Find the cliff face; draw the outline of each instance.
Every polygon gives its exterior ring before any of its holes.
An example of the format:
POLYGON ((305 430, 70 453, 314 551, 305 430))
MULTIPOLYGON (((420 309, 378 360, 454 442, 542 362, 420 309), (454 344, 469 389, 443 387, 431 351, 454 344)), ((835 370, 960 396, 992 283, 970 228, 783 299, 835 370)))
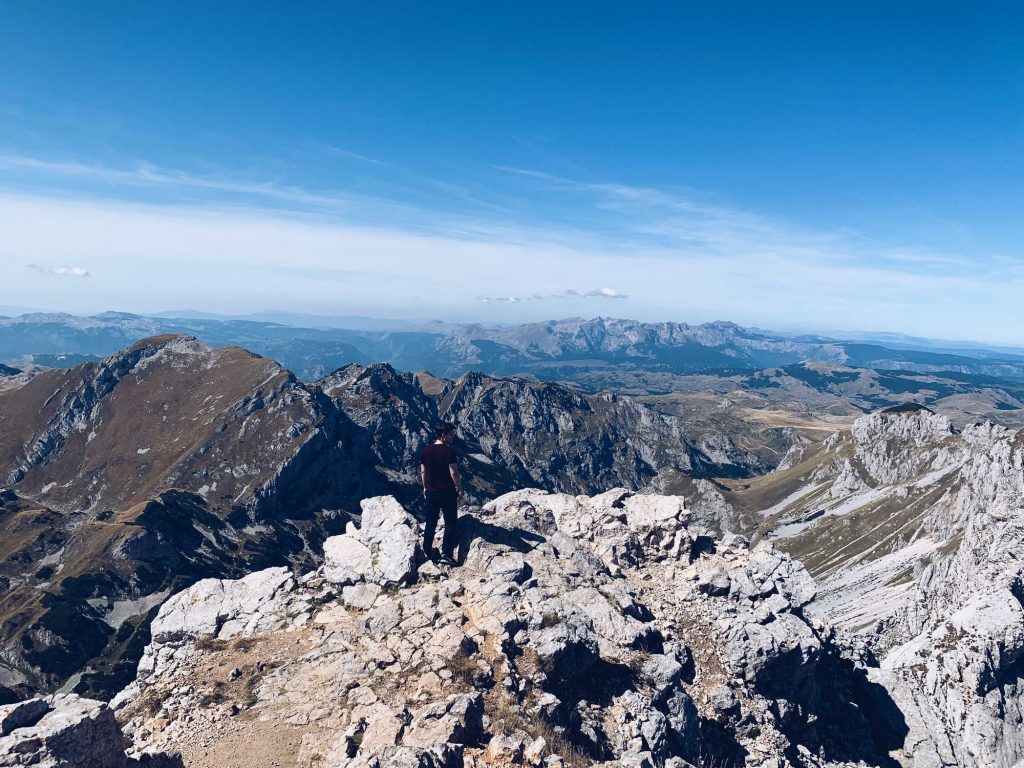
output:
POLYGON ((690 434, 680 418, 659 414, 629 398, 607 395, 589 395, 561 385, 517 379, 501 379, 470 372, 453 381, 435 380, 424 390, 425 377, 398 373, 387 365, 349 366, 320 381, 318 385, 362 431, 364 447, 390 478, 405 479, 417 472, 416 457, 430 439, 429 426, 443 418, 458 425, 458 448, 467 468, 468 488, 482 501, 521 486, 536 486, 566 492, 596 492, 613 484, 638 489, 646 486, 664 471, 700 476, 712 474, 748 474, 761 468, 759 458, 731 443, 724 435, 712 443, 703 435, 690 434))
POLYGON ((1024 729, 1020 701, 1024 635, 1021 630, 1021 552, 1024 548, 1024 446, 1020 434, 987 423, 956 430, 947 419, 922 408, 909 407, 880 412, 857 420, 849 433, 839 433, 813 449, 792 468, 761 479, 731 498, 749 504, 755 498, 762 508, 762 529, 774 543, 803 561, 820 582, 819 596, 807 610, 860 635, 880 660, 881 666, 871 677, 889 689, 909 721, 908 760, 915 765, 1009 766, 1024 758, 1024 729))
POLYGON ((529 485, 583 493, 618 484, 642 489, 665 468, 685 472, 708 472, 715 462, 700 450, 677 418, 663 416, 629 399, 608 395, 585 395, 563 386, 512 379, 493 379, 477 374, 467 374, 449 385, 441 395, 439 407, 444 416, 458 424, 471 443, 471 450, 510 470, 518 485, 529 485))

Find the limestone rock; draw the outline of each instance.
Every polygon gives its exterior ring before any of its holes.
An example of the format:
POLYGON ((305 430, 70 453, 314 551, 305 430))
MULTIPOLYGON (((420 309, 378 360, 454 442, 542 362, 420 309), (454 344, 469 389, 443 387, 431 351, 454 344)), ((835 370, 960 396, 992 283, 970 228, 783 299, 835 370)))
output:
POLYGON ((379 585, 369 583, 345 586, 342 591, 342 600, 347 607, 359 610, 367 610, 371 608, 383 589, 379 585))
POLYGON ((415 712, 408 732, 403 742, 412 746, 427 747, 436 744, 450 743, 455 744, 471 744, 477 742, 482 736, 483 699, 479 693, 455 695, 444 701, 433 703, 415 712))
POLYGON ((542 670, 547 674, 562 680, 568 681, 586 674, 599 659, 599 645, 590 622, 584 620, 577 614, 572 614, 548 626, 542 626, 530 634, 531 643, 538 657, 542 670))
POLYGON ((327 539, 324 546, 325 561, 324 576, 330 582, 342 585, 370 582, 383 587, 410 582, 415 572, 415 558, 418 539, 416 520, 391 496, 365 499, 361 502, 362 524, 358 530, 351 524, 347 533, 327 539))
POLYGON ((281 567, 259 571, 238 580, 206 579, 171 597, 161 608, 152 625, 152 634, 155 641, 162 643, 173 642, 182 638, 206 636, 225 637, 283 627, 288 621, 289 596, 297 584, 287 568, 281 567))
POLYGON ((723 568, 715 568, 703 574, 698 581, 698 589, 704 593, 713 596, 719 596, 728 594, 731 586, 731 581, 728 572, 723 568))
POLYGON ((13 730, 33 725, 50 710, 50 706, 44 699, 35 698, 11 704, 0 706, 0 736, 6 736, 13 730))
POLYGON ((145 765, 154 768, 183 768, 180 759, 168 754, 147 754, 141 760, 129 759, 125 752, 126 740, 112 710, 104 703, 70 694, 58 694, 47 700, 37 699, 6 706, 0 712, 3 734, 0 738, 0 766, 36 766, 40 768, 140 768, 145 765))
POLYGON ((373 575, 373 559, 371 549, 354 535, 344 534, 328 538, 324 544, 324 576, 331 583, 342 585, 358 583, 373 575))
MULTIPOLYGON (((328 543, 328 564, 320 574, 294 579, 278 568, 232 583, 201 583, 170 600, 134 682, 115 702, 139 748, 163 749, 198 731, 200 743, 216 742, 244 708, 247 729, 262 723, 269 735, 282 723, 303 730, 300 763, 349 768, 396 766, 447 768, 578 763, 662 767, 706 763, 775 766, 802 765, 835 768, 853 763, 882 764, 891 749, 864 708, 847 706, 849 693, 865 686, 863 662, 838 645, 835 636, 803 613, 815 587, 803 567, 764 542, 751 549, 736 539, 692 550, 699 535, 687 527, 685 506, 678 497, 636 496, 620 489, 594 498, 528 490, 498 498, 462 528, 468 552, 463 565, 440 571, 430 579, 412 579, 413 525, 392 499, 366 500, 362 525, 328 543), (203 634, 221 636, 228 625, 239 628, 241 643, 200 643, 203 634), (339 597, 318 597, 337 574, 345 574, 339 597), (311 617, 305 623, 282 619, 297 611, 311 617)), ((884 702, 884 687, 870 689, 884 702)))

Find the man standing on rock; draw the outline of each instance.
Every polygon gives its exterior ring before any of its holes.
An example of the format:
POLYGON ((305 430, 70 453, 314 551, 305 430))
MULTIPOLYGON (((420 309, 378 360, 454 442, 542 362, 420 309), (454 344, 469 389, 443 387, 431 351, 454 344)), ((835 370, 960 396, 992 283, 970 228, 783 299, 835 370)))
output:
POLYGON ((456 454, 453 448, 455 429, 453 424, 443 421, 437 425, 434 442, 425 448, 421 456, 421 477, 427 508, 425 523, 423 550, 429 560, 440 560, 448 564, 454 564, 455 547, 457 543, 458 503, 463 494, 461 481, 456 462, 456 454), (440 559, 434 547, 434 539, 439 513, 443 513, 445 526, 440 559))

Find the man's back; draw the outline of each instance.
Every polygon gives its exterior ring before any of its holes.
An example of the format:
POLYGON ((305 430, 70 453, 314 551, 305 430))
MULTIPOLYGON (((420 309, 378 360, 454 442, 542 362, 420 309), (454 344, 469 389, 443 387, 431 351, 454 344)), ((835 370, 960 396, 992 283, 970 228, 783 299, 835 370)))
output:
POLYGON ((430 491, 455 491, 455 486, 449 466, 456 463, 456 455, 452 447, 442 443, 433 443, 424 449, 421 459, 423 470, 424 489, 430 491))

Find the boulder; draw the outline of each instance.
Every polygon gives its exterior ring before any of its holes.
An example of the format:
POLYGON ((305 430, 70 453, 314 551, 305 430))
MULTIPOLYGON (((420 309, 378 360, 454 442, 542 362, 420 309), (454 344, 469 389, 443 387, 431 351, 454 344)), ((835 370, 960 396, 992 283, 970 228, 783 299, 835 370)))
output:
POLYGON ((641 674, 656 695, 661 696, 668 695, 680 684, 683 674, 683 667, 676 658, 665 654, 651 654, 645 658, 641 667, 641 674))
POLYGON ((151 627, 153 640, 164 644, 186 639, 204 636, 227 637, 282 628, 290 623, 291 603, 289 596, 297 585, 288 568, 280 567, 259 571, 237 580, 206 579, 171 597, 161 608, 151 627))
POLYGON ((366 583, 348 586, 344 587, 342 591, 342 601, 346 607, 358 610, 368 610, 373 607, 374 603, 380 594, 382 589, 379 585, 366 583))
POLYGON ((572 614, 549 626, 543 626, 530 632, 530 641, 537 654, 542 671, 554 679, 567 682, 586 674, 599 659, 599 645, 591 625, 576 614, 572 614))
POLYGON ((0 707, 0 736, 7 736, 13 730, 33 725, 50 710, 50 706, 43 698, 34 698, 0 707))
POLYGON ((628 526, 635 530, 667 529, 673 531, 678 528, 685 512, 685 507, 683 498, 679 496, 670 496, 640 494, 630 496, 623 501, 628 526))
POLYGON ((125 739, 111 709, 104 703, 70 694, 56 696, 44 703, 47 711, 37 719, 38 704, 31 704, 16 711, 24 716, 31 713, 35 723, 21 727, 14 727, 0 739, 0 766, 38 766, 42 768, 126 768, 128 762, 125 750, 125 739))
POLYGON ((727 595, 730 591, 732 581, 728 572, 723 567, 716 567, 701 575, 697 583, 698 590, 703 593, 710 596, 718 596, 727 595))
POLYGON ((416 520, 391 496, 368 498, 361 502, 362 520, 359 537, 375 554, 375 569, 380 578, 374 580, 383 585, 404 583, 413 576, 415 565, 415 558, 418 536, 416 520))
POLYGON ((733 690, 727 686, 723 685, 717 685, 708 693, 708 701, 712 708, 719 713, 724 714, 730 714, 739 709, 739 702, 733 690))
POLYGON ((594 631, 598 637, 623 648, 642 648, 655 631, 653 626, 626 615, 597 589, 589 587, 584 587, 573 591, 562 596, 563 603, 586 615, 591 620, 594 631))
POLYGON ((496 734, 489 741, 485 754, 490 761, 522 766, 524 753, 529 736, 520 730, 510 735, 496 734))
POLYGON ((455 768, 462 765, 461 750, 449 744, 436 745, 429 749, 420 749, 402 745, 371 750, 362 750, 354 757, 329 758, 322 768, 455 768))
POLYGON ((367 498, 361 502, 362 518, 360 529, 351 524, 345 534, 328 538, 324 545, 324 576, 329 582, 340 585, 349 585, 366 582, 387 586, 411 583, 415 574, 415 561, 418 538, 416 521, 392 496, 367 498))
POLYGON ((400 716, 382 706, 375 716, 370 717, 363 733, 359 749, 371 751, 397 745, 401 737, 405 724, 400 716))
POLYGON ((416 747, 429 747, 436 744, 473 744, 481 739, 483 731, 482 721, 484 709, 483 699, 479 691, 469 694, 460 694, 449 697, 445 700, 430 704, 415 712, 410 726, 403 739, 403 744, 416 747))
POLYGON ((372 577, 373 571, 373 556, 368 546, 350 534, 344 534, 328 538, 324 543, 324 576, 327 581, 339 585, 355 584, 372 577))

